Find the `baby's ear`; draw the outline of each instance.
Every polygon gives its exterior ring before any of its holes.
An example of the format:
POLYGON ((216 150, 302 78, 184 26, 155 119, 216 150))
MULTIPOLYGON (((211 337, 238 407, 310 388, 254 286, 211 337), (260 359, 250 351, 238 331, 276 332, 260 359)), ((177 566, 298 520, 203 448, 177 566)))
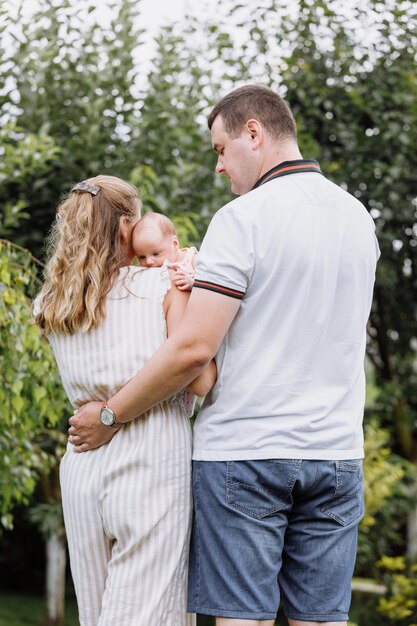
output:
POLYGON ((173 238, 173 243, 175 248, 179 248, 179 241, 177 236, 175 234, 173 238))

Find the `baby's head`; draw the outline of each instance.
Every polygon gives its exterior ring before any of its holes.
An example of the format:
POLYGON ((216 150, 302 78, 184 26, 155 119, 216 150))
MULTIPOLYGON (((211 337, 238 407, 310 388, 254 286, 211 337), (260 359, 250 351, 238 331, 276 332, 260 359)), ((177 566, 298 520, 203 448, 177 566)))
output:
POLYGON ((146 214, 138 221, 133 230, 132 237, 132 246, 141 267, 160 267, 166 259, 171 262, 177 261, 179 247, 179 243, 173 223, 165 216, 161 214, 152 212, 146 214))

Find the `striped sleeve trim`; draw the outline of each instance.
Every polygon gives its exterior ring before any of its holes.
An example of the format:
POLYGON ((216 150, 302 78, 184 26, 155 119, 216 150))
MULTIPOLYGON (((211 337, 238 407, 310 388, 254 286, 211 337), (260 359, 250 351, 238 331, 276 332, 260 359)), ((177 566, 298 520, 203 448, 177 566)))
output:
POLYGON ((209 290, 241 300, 244 296, 246 292, 233 289, 214 283, 206 281, 200 280, 195 280, 194 284, 194 288, 199 288, 209 290))

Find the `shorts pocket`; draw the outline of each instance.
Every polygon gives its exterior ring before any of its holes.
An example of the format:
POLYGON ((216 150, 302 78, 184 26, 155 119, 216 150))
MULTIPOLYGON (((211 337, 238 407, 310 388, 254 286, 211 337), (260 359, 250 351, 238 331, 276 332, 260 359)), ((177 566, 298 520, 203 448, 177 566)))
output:
POLYGON ((336 488, 331 500, 320 508, 324 514, 338 522, 341 526, 346 526, 361 518, 364 514, 363 491, 363 481, 362 460, 345 460, 336 462, 336 488))
POLYGON ((237 509, 255 518, 260 519, 271 516, 280 511, 286 506, 291 496, 291 492, 298 474, 301 461, 283 460, 263 460, 259 461, 227 461, 227 503, 237 509))

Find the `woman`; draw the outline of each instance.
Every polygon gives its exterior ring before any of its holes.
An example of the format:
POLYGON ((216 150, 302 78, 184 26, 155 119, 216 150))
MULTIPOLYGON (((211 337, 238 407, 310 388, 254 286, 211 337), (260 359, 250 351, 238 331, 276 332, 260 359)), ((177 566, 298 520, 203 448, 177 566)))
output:
MULTIPOLYGON (((111 413, 103 409, 101 427, 109 441, 104 446, 78 455, 70 442, 61 464, 61 484, 64 516, 81 626, 147 626, 159 624, 166 626, 193 626, 195 617, 186 613, 186 581, 191 509, 190 475, 191 433, 182 397, 180 393, 139 418, 122 426, 113 421, 111 413)), ((140 202, 136 188, 113 176, 98 176, 77 184, 59 207, 51 238, 51 250, 44 284, 35 304, 35 319, 51 343, 68 397, 75 408, 92 399, 104 402, 131 378, 173 330, 181 319, 189 294, 172 287, 167 265, 153 269, 132 266, 131 231, 140 217, 140 202)), ((203 396, 214 382, 214 370, 209 368, 188 389, 203 396)))

